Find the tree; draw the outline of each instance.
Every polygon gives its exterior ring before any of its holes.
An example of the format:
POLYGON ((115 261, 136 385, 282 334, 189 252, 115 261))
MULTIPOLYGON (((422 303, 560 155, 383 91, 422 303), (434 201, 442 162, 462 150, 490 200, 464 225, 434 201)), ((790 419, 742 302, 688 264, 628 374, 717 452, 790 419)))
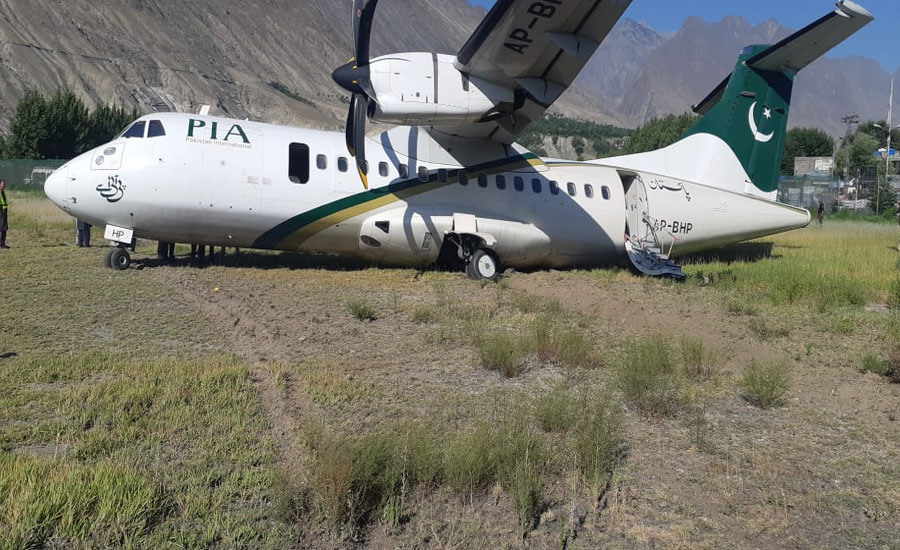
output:
POLYGON ((834 143, 830 136, 822 130, 814 128, 796 128, 787 132, 781 170, 782 175, 794 176, 795 157, 830 157, 834 150, 834 143))
POLYGON ((851 179, 859 174, 876 167, 878 163, 878 157, 873 156, 879 146, 877 139, 870 135, 860 132, 856 132, 849 140, 845 140, 837 154, 836 163, 836 169, 839 174, 844 174, 847 166, 848 147, 849 149, 849 171, 846 171, 851 179))
POLYGON ((91 113, 88 126, 87 141, 88 150, 110 141, 118 135, 123 129, 140 116, 135 110, 128 112, 123 107, 112 106, 101 104, 91 113))
POLYGON ((11 131, 4 154, 8 158, 21 158, 40 159, 47 158, 41 155, 41 147, 47 137, 47 116, 48 104, 43 95, 36 91, 29 89, 18 103, 15 116, 11 124, 11 131))
POLYGON ((636 130, 629 140, 625 147, 626 154, 638 153, 660 149, 672 144, 682 137, 685 133, 697 123, 698 116, 688 113, 680 115, 670 115, 660 119, 654 119, 636 130))
POLYGON ((87 141, 89 113, 82 100, 71 91, 60 91, 55 94, 47 104, 46 135, 40 147, 41 158, 60 159, 70 159, 87 150, 87 141))

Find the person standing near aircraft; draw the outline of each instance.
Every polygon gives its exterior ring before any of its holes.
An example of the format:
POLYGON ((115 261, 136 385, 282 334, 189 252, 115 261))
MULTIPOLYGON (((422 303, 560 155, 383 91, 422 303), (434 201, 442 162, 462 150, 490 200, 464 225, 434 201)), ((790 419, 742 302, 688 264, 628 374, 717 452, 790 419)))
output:
POLYGON ((818 224, 820 227, 823 226, 825 211, 825 207, 823 201, 819 200, 818 215, 818 224))
POLYGON ((91 229, 92 225, 81 220, 76 220, 77 238, 77 246, 81 248, 90 248, 91 229))
POLYGON ((5 193, 6 185, 6 181, 0 178, 0 249, 9 249, 10 247, 6 245, 6 240, 8 229, 8 201, 5 193))

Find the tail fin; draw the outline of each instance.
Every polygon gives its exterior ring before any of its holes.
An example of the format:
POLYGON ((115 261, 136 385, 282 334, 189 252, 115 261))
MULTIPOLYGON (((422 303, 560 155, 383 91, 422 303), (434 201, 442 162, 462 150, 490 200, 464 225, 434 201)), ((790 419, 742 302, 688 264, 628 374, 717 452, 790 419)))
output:
MULTIPOLYGON (((746 175, 744 192, 772 198, 778 187, 780 167, 783 151, 795 74, 873 20, 873 15, 851 0, 841 0, 835 11, 773 46, 749 46, 742 51, 734 72, 700 103, 693 110, 704 117, 681 139, 687 140, 694 136, 713 135, 724 141, 738 159, 746 175)), ((722 171, 709 169, 720 175, 722 171)))

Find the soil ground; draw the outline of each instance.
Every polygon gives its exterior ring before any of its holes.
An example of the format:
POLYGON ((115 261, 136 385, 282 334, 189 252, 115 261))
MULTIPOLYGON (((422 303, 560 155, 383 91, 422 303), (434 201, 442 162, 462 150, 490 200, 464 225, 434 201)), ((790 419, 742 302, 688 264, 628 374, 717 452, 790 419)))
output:
MULTIPOLYGON (((898 277, 896 253, 889 253, 893 229, 846 224, 768 239, 765 254, 735 263, 721 257, 692 259, 687 284, 650 280, 620 270, 509 272, 500 285, 479 285, 455 273, 371 268, 348 261, 289 254, 244 253, 227 257, 226 265, 197 267, 184 258, 170 266, 150 258, 151 244, 140 249, 134 269, 122 275, 102 269, 103 249, 77 250, 68 242, 68 228, 37 206, 25 229, 12 231, 12 249, 0 255, 4 300, 14 306, 1 314, 3 386, 11 396, 0 416, 1 454, 29 457, 52 468, 90 466, 96 460, 133 465, 138 476, 147 476, 143 463, 129 452, 85 455, 85 438, 67 419, 68 405, 52 397, 60 390, 126 375, 117 370, 46 377, 40 364, 92 350, 156 364, 203 364, 210 357, 232 357, 255 401, 228 413, 247 422, 244 438, 231 444, 260 449, 252 463, 267 481, 204 504, 234 510, 207 547, 386 548, 900 548, 900 386, 860 369, 864 354, 886 359, 896 344, 898 317, 888 306, 891 282, 898 277), (561 383, 605 388, 619 397, 614 374, 619 356, 654 334, 674 344, 689 336, 714 351, 716 375, 690 386, 692 410, 661 419, 648 417, 618 397, 626 434, 622 455, 599 502, 576 476, 565 471, 547 472, 536 518, 523 539, 510 494, 501 487, 464 499, 441 485, 411 489, 405 519, 393 528, 374 518, 352 534, 331 528, 323 520, 311 484, 313 461, 309 432, 324 431, 349 440, 413 422, 457 432, 498 414, 512 414, 561 383), (542 310, 559 311, 566 328, 586 333, 600 365, 574 369, 529 360, 523 373, 510 379, 482 368, 470 328, 528 332, 524 320, 542 310), (884 265, 864 277, 864 299, 823 304, 815 291, 783 301, 781 291, 758 285, 760 270, 797 266, 835 244, 849 231, 866 231, 884 265), (763 411, 741 398, 741 371, 753 360, 781 364, 790 369, 792 382, 783 406, 763 411), (377 318, 362 322, 348 312, 348 302, 368 303, 377 318), (245 539, 235 535, 241 524, 269 533, 245 539), (23 396, 47 401, 41 406, 25 405, 23 396)), ((163 476, 160 482, 175 503, 135 539, 139 545, 175 540, 173 532, 194 530, 177 496, 187 488, 163 476)), ((178 431, 166 432, 140 445, 149 452, 180 442, 178 431)), ((213 414, 198 430, 213 438, 219 423, 213 414)), ((859 266, 832 266, 823 251, 819 264, 849 274, 859 266)), ((67 539, 91 547, 105 544, 86 535, 67 539)), ((203 452, 184 442, 179 457, 203 452)), ((232 459, 222 456, 236 471, 251 467, 232 459)), ((185 469, 188 482, 201 473, 185 469)), ((0 526, 15 520, 0 513, 0 526)))

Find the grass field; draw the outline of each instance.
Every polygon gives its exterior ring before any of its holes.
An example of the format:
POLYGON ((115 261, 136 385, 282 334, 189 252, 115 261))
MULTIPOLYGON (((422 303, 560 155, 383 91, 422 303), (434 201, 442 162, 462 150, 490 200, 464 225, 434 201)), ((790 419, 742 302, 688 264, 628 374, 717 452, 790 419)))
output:
POLYGON ((151 243, 138 248, 136 268, 120 273, 102 268, 103 248, 75 249, 73 222, 42 198, 13 191, 10 246, 0 259, 0 549, 27 548, 736 548, 900 548, 900 386, 889 381, 900 369, 900 256, 895 249, 898 229, 886 224, 840 221, 686 259, 686 284, 644 279, 622 270, 510 273, 497 285, 477 285, 456 274, 371 268, 351 262, 288 254, 246 253, 218 267, 158 266, 151 243))

